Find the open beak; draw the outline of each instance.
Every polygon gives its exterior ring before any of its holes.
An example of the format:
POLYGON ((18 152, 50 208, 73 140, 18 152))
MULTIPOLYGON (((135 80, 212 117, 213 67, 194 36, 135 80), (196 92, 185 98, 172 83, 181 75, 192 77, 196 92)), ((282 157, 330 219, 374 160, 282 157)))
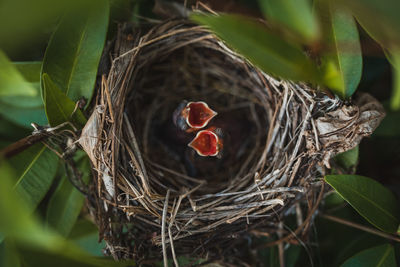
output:
POLYGON ((213 118, 218 114, 209 107, 206 102, 201 101, 196 102, 184 102, 179 105, 177 109, 174 113, 173 117, 175 125, 179 127, 180 129, 188 132, 192 132, 199 129, 204 128, 209 122, 213 118))
POLYGON ((210 108, 209 108, 208 104, 202 101, 198 101, 200 102, 189 102, 186 107, 188 110, 188 114, 186 118, 186 122, 191 128, 200 129, 206 126, 212 118, 214 118, 217 114, 217 112, 216 112, 210 108))
POLYGON ((215 132, 215 127, 213 127, 206 130, 202 130, 197 133, 195 138, 187 145, 192 148, 201 156, 217 156, 221 151, 223 146, 223 142, 222 138, 218 136, 215 132))

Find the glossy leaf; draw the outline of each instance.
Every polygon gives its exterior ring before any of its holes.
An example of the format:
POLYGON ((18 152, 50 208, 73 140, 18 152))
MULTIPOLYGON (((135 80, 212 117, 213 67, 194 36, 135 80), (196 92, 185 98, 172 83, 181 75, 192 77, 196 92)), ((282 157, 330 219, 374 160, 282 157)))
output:
POLYGON ((396 111, 400 110, 400 49, 395 51, 392 54, 392 62, 393 84, 393 92, 391 98, 391 109, 396 111))
POLYGON ((45 146, 39 143, 20 153, 10 159, 10 162, 13 167, 18 178, 15 180, 14 189, 23 200, 30 205, 31 210, 35 209, 36 207, 43 198, 49 189, 52 183, 56 173, 59 159, 54 153, 45 146))
MULTIPOLYGON (((50 226, 63 236, 67 236, 70 232, 74 225, 82 209, 84 202, 85 198, 83 194, 76 189, 71 183, 69 179, 64 175, 58 187, 52 196, 49 202, 47 210, 46 219, 48 225, 50 226)), ((85 156, 77 165, 77 167, 80 172, 83 172, 82 180, 86 182, 89 180, 90 174, 90 166, 89 159, 85 156)))
POLYGON ((397 232, 400 222, 400 214, 399 203, 391 191, 390 191, 382 185, 374 180, 363 176, 355 175, 329 175, 325 177, 325 181, 331 185, 354 209, 368 221, 383 231, 393 233, 397 232))
POLYGON ((305 43, 310 43, 317 40, 319 36, 319 27, 318 22, 315 16, 312 11, 311 5, 309 0, 283 0, 277 1, 263 0, 259 0, 259 4, 268 22, 273 22, 277 24, 285 26, 289 29, 294 33, 302 37, 305 43))
POLYGON ((385 244, 365 250, 355 255, 349 259, 344 262, 340 267, 395 267, 397 266, 393 247, 391 245, 385 244))
POLYGON ((86 119, 79 108, 76 108, 76 104, 70 99, 57 87, 46 73, 44 73, 43 76, 44 98, 46 115, 51 126, 55 126, 68 121, 73 123, 77 126, 83 127, 86 121, 86 119))
POLYGON ((232 47, 264 71, 287 79, 309 81, 314 81, 318 79, 318 72, 315 65, 310 61, 300 48, 286 41, 275 35, 264 25, 248 18, 236 15, 207 16, 198 14, 190 16, 194 21, 207 26, 232 47))
POLYGON ((76 101, 83 97, 90 101, 93 92, 98 66, 106 38, 109 15, 109 4, 107 0, 100 0, 93 3, 85 5, 79 10, 75 10, 72 13, 65 16, 52 36, 45 53, 43 63, 42 74, 45 73, 49 74, 58 88, 72 100, 76 101))
POLYGON ((362 59, 360 42, 356 23, 350 13, 343 10, 333 8, 322 0, 315 2, 322 21, 324 38, 327 48, 325 53, 322 57, 322 67, 325 73, 325 84, 335 93, 342 97, 348 97, 352 95, 357 88, 361 78, 362 68, 362 59))
POLYGON ((4 53, 0 49, 0 97, 7 96, 35 96, 37 93, 33 86, 27 81, 24 78, 14 65, 10 61, 4 53))

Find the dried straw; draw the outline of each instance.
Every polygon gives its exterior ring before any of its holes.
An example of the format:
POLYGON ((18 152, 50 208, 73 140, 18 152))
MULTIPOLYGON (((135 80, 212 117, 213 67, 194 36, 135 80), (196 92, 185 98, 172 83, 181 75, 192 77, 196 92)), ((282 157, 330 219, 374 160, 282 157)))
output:
POLYGON ((296 238, 305 236, 324 191, 321 179, 332 156, 356 146, 363 136, 371 134, 382 118, 383 112, 377 102, 346 103, 310 88, 304 84, 280 80, 262 72, 229 48, 207 29, 183 20, 171 20, 143 29, 121 27, 117 37, 105 54, 110 63, 107 74, 102 77, 94 111, 80 138, 80 143, 91 158, 96 174, 91 190, 93 201, 89 202, 90 209, 100 229, 101 238, 105 239, 109 253, 117 259, 132 258, 149 263, 150 259, 170 258, 178 265, 177 256, 182 255, 200 256, 212 259, 231 253, 240 253, 236 246, 246 244, 245 236, 273 236, 279 229, 280 242, 295 242, 296 238), (185 155, 190 155, 183 146, 178 149, 170 148, 171 142, 164 139, 173 110, 182 99, 193 100, 204 100, 220 114, 232 114, 230 124, 242 126, 237 131, 243 143, 232 137, 225 146, 235 147, 226 160, 210 159, 193 159, 197 166, 206 166, 192 173, 185 162, 185 155), (286 230, 280 224, 288 214, 297 214, 298 229, 293 232, 286 230))

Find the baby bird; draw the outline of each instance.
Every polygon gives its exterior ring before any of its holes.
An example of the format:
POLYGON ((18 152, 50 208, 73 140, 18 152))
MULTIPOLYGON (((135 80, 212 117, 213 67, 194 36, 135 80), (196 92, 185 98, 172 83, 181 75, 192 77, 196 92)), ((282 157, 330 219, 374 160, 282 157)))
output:
POLYGON ((180 129, 187 132, 193 132, 203 128, 218 114, 209 107, 206 103, 202 101, 194 102, 189 102, 185 100, 181 102, 173 114, 173 121, 176 126, 180 129))
POLYGON ((199 131, 196 135, 194 139, 187 145, 192 148, 196 151, 198 155, 206 157, 207 156, 216 156, 220 158, 223 146, 222 131, 220 128, 213 127, 207 128, 209 129, 199 131))

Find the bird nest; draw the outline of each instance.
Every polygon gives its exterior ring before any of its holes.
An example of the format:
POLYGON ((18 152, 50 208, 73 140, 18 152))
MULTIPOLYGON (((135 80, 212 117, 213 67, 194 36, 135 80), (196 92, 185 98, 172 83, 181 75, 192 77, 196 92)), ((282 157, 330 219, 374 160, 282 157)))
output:
POLYGON ((364 95, 352 102, 347 103, 302 84, 278 79, 261 71, 231 49, 207 29, 185 20, 176 19, 153 25, 147 28, 121 27, 116 40, 108 45, 103 62, 105 72, 98 84, 96 105, 79 141, 91 159, 94 171, 89 208, 100 230, 100 237, 106 241, 108 252, 116 258, 159 259, 162 255, 175 261, 179 255, 214 258, 231 253, 241 253, 243 248, 237 249, 237 245, 248 245, 250 236, 268 236, 276 239, 273 244, 305 236, 324 193, 323 177, 333 155, 355 147, 363 136, 371 134, 382 118, 381 106, 368 96, 364 95), (184 100, 205 102, 219 114, 210 123, 225 129, 222 157, 200 157, 187 146, 187 140, 193 138, 195 133, 182 132, 174 126, 172 118, 175 108, 184 100), (282 228, 282 222, 290 213, 297 217, 297 229, 293 231, 282 228))

